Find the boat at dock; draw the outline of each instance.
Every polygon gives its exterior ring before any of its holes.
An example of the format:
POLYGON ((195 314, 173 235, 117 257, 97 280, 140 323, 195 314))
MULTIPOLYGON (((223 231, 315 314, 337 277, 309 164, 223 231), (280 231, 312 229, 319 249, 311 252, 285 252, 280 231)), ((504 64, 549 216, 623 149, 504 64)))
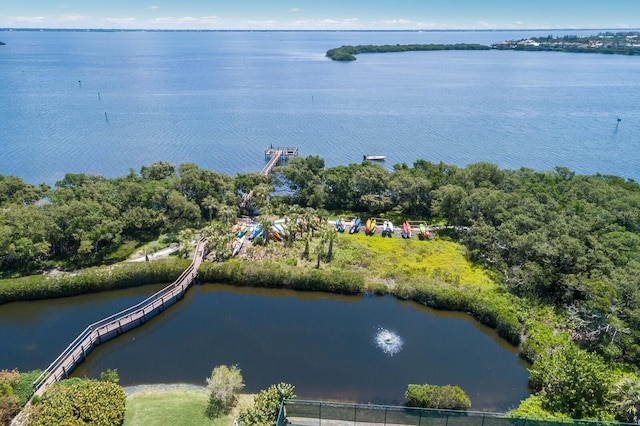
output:
POLYGON ((386 158, 386 156, 382 155, 364 155, 364 160, 371 161, 384 161, 386 158))

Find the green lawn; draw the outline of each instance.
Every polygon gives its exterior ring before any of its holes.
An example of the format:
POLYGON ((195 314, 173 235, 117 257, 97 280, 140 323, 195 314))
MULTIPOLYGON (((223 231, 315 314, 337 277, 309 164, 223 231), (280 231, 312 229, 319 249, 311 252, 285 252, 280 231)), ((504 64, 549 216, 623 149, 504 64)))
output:
POLYGON ((252 395, 240 395, 238 407, 230 415, 211 420, 206 417, 205 413, 209 392, 182 388, 168 390, 148 390, 135 393, 127 398, 124 426, 198 426, 202 425, 221 426, 232 426, 234 415, 240 407, 249 406, 252 402, 252 395))

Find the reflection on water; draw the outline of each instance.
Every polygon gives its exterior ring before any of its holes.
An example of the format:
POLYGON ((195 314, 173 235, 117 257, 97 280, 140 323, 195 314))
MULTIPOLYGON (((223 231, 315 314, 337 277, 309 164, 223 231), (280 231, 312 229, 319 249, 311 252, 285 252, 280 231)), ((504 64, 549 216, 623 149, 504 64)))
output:
MULTIPOLYGON (((459 385, 470 396, 473 410, 506 411, 528 395, 526 364, 517 356, 516 349, 497 337, 495 333, 464 314, 435 311, 411 302, 397 300, 391 297, 329 295, 321 293, 235 287, 207 284, 192 288, 183 300, 139 328, 97 347, 73 374, 77 376, 97 377, 105 369, 116 368, 124 386, 148 383, 188 383, 204 385, 213 368, 219 365, 238 365, 245 379, 247 392, 256 392, 281 381, 295 384, 298 397, 309 399, 328 399, 401 405, 407 384, 459 385)), ((18 368, 22 370, 46 367, 87 324, 141 300, 156 290, 158 286, 72 298, 0 305, 0 368, 18 368)))

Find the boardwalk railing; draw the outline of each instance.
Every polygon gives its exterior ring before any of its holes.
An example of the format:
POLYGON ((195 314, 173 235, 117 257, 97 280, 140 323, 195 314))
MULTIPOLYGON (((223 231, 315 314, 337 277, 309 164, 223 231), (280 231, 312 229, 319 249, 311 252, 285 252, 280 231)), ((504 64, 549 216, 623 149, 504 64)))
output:
POLYGON ((170 306, 183 297, 188 288, 195 280, 197 276, 197 270, 203 260, 206 241, 203 239, 198 242, 192 263, 174 282, 141 302, 135 305, 89 325, 76 338, 48 367, 33 384, 36 395, 42 395, 47 386, 67 377, 76 366, 86 359, 87 355, 99 344, 141 325, 170 306))

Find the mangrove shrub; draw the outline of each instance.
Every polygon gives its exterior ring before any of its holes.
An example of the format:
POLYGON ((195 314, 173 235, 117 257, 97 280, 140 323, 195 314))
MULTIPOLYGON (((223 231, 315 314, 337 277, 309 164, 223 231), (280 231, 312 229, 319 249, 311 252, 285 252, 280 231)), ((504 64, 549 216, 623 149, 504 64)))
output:
POLYGON ((409 384, 405 393, 405 397, 407 401, 407 406, 414 407, 439 409, 468 410, 471 405, 470 397, 459 387, 450 385, 441 386, 426 384, 421 385, 415 384, 409 384))

